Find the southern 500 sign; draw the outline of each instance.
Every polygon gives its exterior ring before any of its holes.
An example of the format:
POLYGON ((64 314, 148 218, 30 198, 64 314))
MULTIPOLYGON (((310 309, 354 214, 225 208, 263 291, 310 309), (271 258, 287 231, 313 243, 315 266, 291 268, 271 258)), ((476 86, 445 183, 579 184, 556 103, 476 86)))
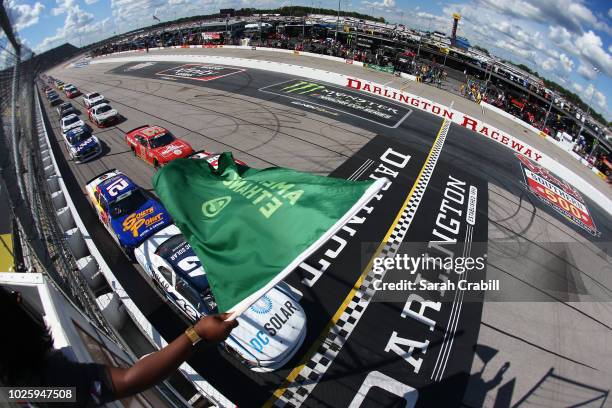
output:
POLYGON ((521 162, 526 187, 544 203, 558 212, 567 219, 587 231, 591 234, 597 236, 600 234, 580 193, 570 185, 554 176, 546 169, 517 154, 517 156, 521 162))

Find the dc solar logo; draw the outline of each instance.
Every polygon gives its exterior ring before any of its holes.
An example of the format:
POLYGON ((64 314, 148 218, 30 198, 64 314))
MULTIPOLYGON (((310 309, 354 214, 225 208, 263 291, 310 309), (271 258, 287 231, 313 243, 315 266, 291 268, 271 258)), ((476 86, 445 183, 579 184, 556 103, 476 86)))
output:
POLYGON ((272 307, 272 302, 270 298, 266 295, 264 295, 264 296, 251 306, 251 310, 256 313, 259 314, 265 314, 271 311, 272 307))

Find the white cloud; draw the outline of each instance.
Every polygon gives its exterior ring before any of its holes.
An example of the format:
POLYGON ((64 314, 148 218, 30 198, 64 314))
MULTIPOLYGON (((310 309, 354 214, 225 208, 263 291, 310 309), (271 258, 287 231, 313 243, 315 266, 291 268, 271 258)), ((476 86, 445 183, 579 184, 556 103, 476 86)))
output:
POLYGON ((587 61, 593 66, 599 68, 604 73, 609 76, 612 76, 612 56, 603 49, 603 44, 601 38, 592 31, 590 29, 589 31, 578 37, 575 42, 575 48, 579 51, 582 58, 587 61))
POLYGON ((98 0, 84 0, 87 5, 95 4, 98 0))
POLYGON ((542 60, 538 60, 538 65, 543 69, 546 71, 551 71, 555 70, 558 66, 558 61, 553 58, 549 57, 547 58, 542 60))
POLYGON ((396 4, 394 0, 383 0, 378 2, 362 1, 362 5, 363 4, 369 7, 373 7, 379 9, 394 9, 396 4))
POLYGON ((560 48, 569 53, 576 53, 575 48, 572 42, 572 36, 570 32, 564 27, 560 26, 549 26, 549 30, 548 37, 552 42, 560 48))
POLYGON ((607 113, 607 99, 605 95, 601 92, 594 88, 593 84, 589 84, 586 88, 578 83, 573 83, 572 86, 586 104, 593 103, 593 105, 607 113))
POLYGON ((587 80, 593 80, 597 77, 597 73, 593 68, 593 67, 586 63, 582 62, 577 71, 577 73, 587 80))
MULTIPOLYGON (((579 35, 573 35, 563 27, 554 26, 556 27, 549 27, 549 31, 548 38, 556 45, 568 53, 577 56, 581 60, 582 66, 590 65, 596 67, 609 76, 612 76, 612 46, 608 46, 607 51, 603 48, 603 43, 600 37, 591 30, 579 35)), ((587 68, 582 68, 581 73, 583 74, 587 72, 587 68)))
MULTIPOLYGON (((163 0, 111 0, 111 10, 119 31, 136 28, 138 26, 146 26, 156 22, 151 18, 154 14, 163 21, 164 20, 178 18, 184 16, 199 14, 206 14, 218 11, 219 2, 216 0, 173 0, 169 1, 163 0)), ((222 0, 223 7, 259 7, 266 8, 274 6, 278 6, 278 2, 273 2, 270 0, 222 0)))
POLYGON ((532 20, 544 24, 561 26, 566 28, 571 32, 581 34, 585 29, 594 28, 604 31, 612 35, 612 30, 606 22, 598 19, 588 7, 584 5, 582 0, 517 0, 513 1, 485 0, 477 0, 481 5, 497 11, 504 15, 522 19, 532 20))
POLYGON ((574 61, 569 57, 565 54, 561 53, 559 56, 559 59, 562 67, 566 73, 570 73, 573 69, 574 65, 574 61))
POLYGON ((56 0, 58 7, 52 8, 51 12, 53 16, 57 16, 63 14, 67 12, 72 8, 76 6, 75 1, 76 0, 56 0))
POLYGON ((493 44, 499 48, 504 49, 527 60, 535 61, 537 54, 535 51, 526 49, 522 47, 518 46, 513 42, 509 42, 504 40, 498 40, 493 44))
POLYGON ((449 24, 450 19, 446 18, 423 11, 419 11, 412 16, 416 18, 416 23, 425 29, 430 30, 436 30, 445 32, 449 30, 450 22, 449 24))
POLYGON ((36 24, 38 23, 40 16, 44 9, 44 5, 38 1, 34 4, 19 4, 13 0, 9 0, 6 7, 10 20, 14 25, 15 29, 18 31, 36 24))
POLYGON ((503 14, 519 18, 538 19, 541 13, 538 7, 534 6, 529 1, 519 0, 511 2, 492 0, 480 0, 480 4, 487 6, 500 12, 503 14))
POLYGON ((66 15, 63 26, 57 29, 55 34, 46 38, 34 48, 36 52, 40 52, 62 44, 66 42, 72 42, 75 46, 83 45, 97 40, 102 36, 107 35, 107 27, 110 20, 109 18, 96 22, 94 14, 84 11, 76 4, 71 0, 58 1, 59 9, 69 5, 71 7, 65 9, 66 15))

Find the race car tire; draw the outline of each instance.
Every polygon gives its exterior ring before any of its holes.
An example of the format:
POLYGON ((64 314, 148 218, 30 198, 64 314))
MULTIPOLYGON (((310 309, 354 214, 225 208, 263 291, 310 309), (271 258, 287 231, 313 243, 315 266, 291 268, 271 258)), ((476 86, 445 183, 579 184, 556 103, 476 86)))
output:
POLYGON ((243 357, 242 355, 232 348, 233 347, 228 346, 226 342, 223 342, 218 346, 222 349, 229 355, 232 357, 237 359, 240 363, 249 368, 256 367, 256 365, 254 365, 243 357))
POLYGON ((159 168, 159 163, 157 159, 154 159, 153 164, 154 168, 157 169, 159 168))

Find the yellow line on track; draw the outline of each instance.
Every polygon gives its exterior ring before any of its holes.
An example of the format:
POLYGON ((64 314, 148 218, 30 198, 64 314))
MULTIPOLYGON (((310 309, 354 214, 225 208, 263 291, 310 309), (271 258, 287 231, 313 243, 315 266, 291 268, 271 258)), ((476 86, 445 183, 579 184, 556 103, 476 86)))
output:
POLYGON ((406 207, 408 206, 416 188, 419 183, 432 156, 436 145, 441 135, 446 123, 446 119, 444 119, 425 161, 408 195, 381 243, 354 285, 336 312, 316 340, 312 345, 298 366, 293 369, 286 378, 281 386, 276 390, 270 398, 262 407, 271 408, 275 401, 280 398, 285 391, 297 377, 304 367, 314 355, 332 328, 338 321, 359 288, 372 266, 374 259, 379 256, 386 243, 397 225, 406 207))

